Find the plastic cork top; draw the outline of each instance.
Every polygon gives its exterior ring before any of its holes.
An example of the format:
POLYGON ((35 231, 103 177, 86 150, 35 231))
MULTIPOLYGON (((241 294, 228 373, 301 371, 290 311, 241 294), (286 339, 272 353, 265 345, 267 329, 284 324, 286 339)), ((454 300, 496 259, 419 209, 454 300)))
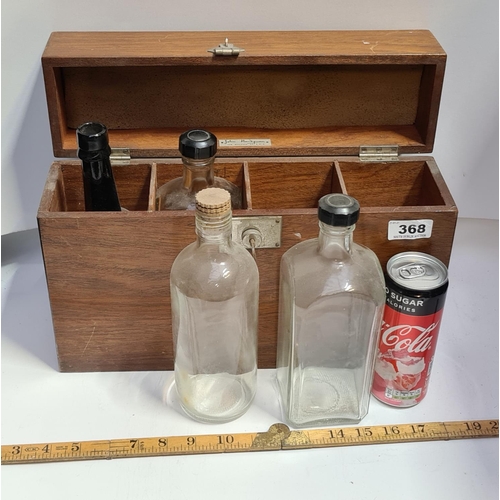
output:
POLYGON ((84 152, 90 152, 94 151, 109 150, 108 132, 106 126, 97 122, 88 122, 79 126, 76 132, 78 148, 84 152))
POLYGON ((215 135, 204 130, 198 129, 190 130, 180 135, 179 142, 179 151, 183 156, 194 159, 205 159, 213 157, 217 151, 217 139, 215 135))
POLYGON ((359 217, 360 207, 358 202, 355 198, 342 194, 330 194, 325 196, 324 196, 319 200, 318 217, 320 221, 332 226, 350 226, 356 223, 359 217))
POLYGON ((196 208, 200 213, 217 216, 224 214, 231 210, 231 199, 229 191, 219 188, 206 188, 196 194, 196 208))

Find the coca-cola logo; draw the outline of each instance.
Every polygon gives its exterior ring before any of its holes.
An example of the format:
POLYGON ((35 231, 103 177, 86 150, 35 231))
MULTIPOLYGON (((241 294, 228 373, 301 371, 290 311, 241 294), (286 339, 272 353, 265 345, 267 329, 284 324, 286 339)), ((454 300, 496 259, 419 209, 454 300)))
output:
POLYGON ((431 348, 433 337, 432 332, 438 327, 439 321, 424 328, 416 325, 399 325, 388 328, 382 333, 382 341, 386 346, 394 348, 396 350, 406 350, 410 353, 421 353, 431 348))

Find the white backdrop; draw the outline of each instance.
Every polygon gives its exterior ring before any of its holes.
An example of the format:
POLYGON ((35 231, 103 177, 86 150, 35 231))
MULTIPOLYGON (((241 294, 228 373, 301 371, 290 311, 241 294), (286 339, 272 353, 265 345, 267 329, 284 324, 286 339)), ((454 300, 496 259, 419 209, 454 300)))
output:
POLYGON ((498 219, 498 60, 498 0, 350 0, 246 0, 192 0, 188 2, 157 0, 88 0, 84 2, 71 0, 2 0, 2 234, 36 227, 36 212, 48 169, 53 159, 40 60, 46 42, 51 31, 118 30, 294 30, 345 29, 430 29, 448 54, 448 60, 435 145, 433 154, 454 197, 462 217, 498 219))

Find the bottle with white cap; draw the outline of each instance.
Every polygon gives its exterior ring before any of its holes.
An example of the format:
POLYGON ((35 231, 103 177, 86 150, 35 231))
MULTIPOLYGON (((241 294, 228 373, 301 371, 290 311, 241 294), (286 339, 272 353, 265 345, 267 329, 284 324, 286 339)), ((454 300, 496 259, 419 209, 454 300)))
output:
POLYGON ((173 263, 170 277, 173 337, 175 354, 175 382, 181 406, 188 415, 201 422, 218 423, 230 421, 242 415, 247 410, 255 395, 257 371, 257 341, 259 278, 257 266, 251 254, 240 244, 232 241, 232 218, 230 193, 220 188, 207 188, 196 194, 196 226, 197 240, 182 250, 173 263))
POLYGON ((291 248, 283 255, 281 263, 277 367, 277 376, 284 418, 295 427, 357 423, 367 414, 377 342, 385 299, 384 277, 377 256, 369 249, 353 242, 353 234, 360 210, 357 200, 344 194, 331 194, 320 198, 318 213, 320 230, 318 238, 304 241, 291 248))

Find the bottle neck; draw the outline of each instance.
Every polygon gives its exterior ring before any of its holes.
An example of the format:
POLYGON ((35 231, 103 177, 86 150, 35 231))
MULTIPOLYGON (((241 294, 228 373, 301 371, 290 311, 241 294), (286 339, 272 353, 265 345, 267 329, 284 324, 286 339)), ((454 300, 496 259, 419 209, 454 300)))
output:
POLYGON ((81 154, 85 200, 85 207, 86 211, 120 211, 121 209, 113 174, 108 150, 103 150, 90 153, 81 154))
POLYGON ((88 176, 89 180, 96 183, 102 182, 103 179, 109 178, 112 174, 112 169, 110 160, 109 156, 105 155, 98 155, 91 159, 86 158, 82 159, 82 167, 84 171, 84 175, 88 176))
POLYGON ((230 210, 220 216, 208 216, 205 214, 200 214, 197 210, 196 215, 196 231, 199 244, 211 244, 232 246, 232 214, 230 210))
POLYGON ((318 252, 325 257, 335 260, 342 260, 347 257, 348 258, 352 251, 354 225, 345 227, 339 226, 331 226, 320 221, 319 224, 320 230, 318 240, 318 252))
POLYGON ((189 191, 189 192, 196 193, 205 188, 213 186, 214 182, 214 171, 213 173, 214 156, 206 159, 196 159, 188 158, 183 156, 182 159, 184 167, 183 170, 183 187, 189 191))

